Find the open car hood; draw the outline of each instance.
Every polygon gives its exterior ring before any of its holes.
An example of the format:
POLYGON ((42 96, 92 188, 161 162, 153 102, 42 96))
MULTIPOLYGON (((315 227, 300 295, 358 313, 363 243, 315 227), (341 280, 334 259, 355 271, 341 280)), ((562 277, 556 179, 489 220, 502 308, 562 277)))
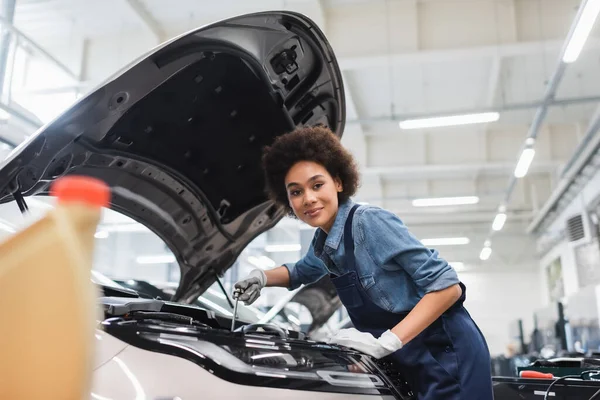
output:
POLYGON ((341 138, 345 119, 345 106, 341 74, 332 51, 323 34, 313 22, 300 14, 288 12, 264 12, 228 19, 182 35, 154 49, 111 78, 24 142, 0 166, 0 202, 13 201, 16 192, 28 196, 48 193, 50 182, 64 175, 77 174, 98 177, 112 187, 111 207, 145 225, 164 240, 175 256, 181 268, 181 282, 173 300, 191 302, 215 281, 216 275, 225 272, 251 240, 277 223, 285 212, 266 198, 260 162, 262 148, 277 137, 299 126, 326 125, 341 138))

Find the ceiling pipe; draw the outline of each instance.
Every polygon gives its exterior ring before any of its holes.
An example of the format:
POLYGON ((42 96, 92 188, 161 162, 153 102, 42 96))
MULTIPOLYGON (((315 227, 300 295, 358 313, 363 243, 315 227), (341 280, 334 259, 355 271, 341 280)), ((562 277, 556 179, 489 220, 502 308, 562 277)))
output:
MULTIPOLYGON (((566 63, 563 62, 563 57, 566 49, 578 24, 584 9, 586 0, 582 0, 581 4, 570 28, 561 50, 557 64, 551 78, 548 83, 543 99, 542 103, 537 110, 533 121, 523 144, 518 153, 520 157, 524 149, 528 147, 534 148, 536 139, 547 114, 549 105, 555 100, 556 93, 566 70, 566 63)), ((505 207, 509 202, 517 182, 517 178, 512 174, 509 181, 504 200, 500 207, 505 207)), ((489 237, 493 236, 494 232, 490 227, 490 232, 489 237)))
MULTIPOLYGON (((528 140, 535 140, 537 137, 547 114, 549 105, 556 95, 556 91, 564 75, 567 66, 562 61, 562 54, 564 54, 564 48, 562 49, 559 63, 550 81, 549 82, 545 93, 543 102, 537 110, 525 140, 518 153, 520 157, 523 150, 529 146, 534 147, 534 145, 527 144, 528 140)), ((517 182, 517 179, 513 173, 509 179, 508 187, 505 194, 504 203, 508 204, 517 182)))

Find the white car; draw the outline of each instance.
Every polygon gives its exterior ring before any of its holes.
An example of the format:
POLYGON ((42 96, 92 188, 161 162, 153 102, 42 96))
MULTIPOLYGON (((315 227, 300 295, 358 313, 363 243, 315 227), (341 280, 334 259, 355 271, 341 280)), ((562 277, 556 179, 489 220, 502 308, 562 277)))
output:
POLYGON ((95 364, 91 399, 281 399, 407 399, 410 394, 394 366, 354 351, 307 340, 298 332, 286 331, 274 325, 246 324, 230 332, 231 320, 191 305, 234 261, 251 240, 277 223, 285 213, 265 196, 260 160, 262 147, 298 126, 324 124, 341 137, 345 119, 344 91, 340 72, 334 54, 322 32, 310 19, 292 12, 267 12, 237 17, 210 25, 175 38, 146 54, 85 97, 18 147, 0 166, 0 202, 16 201, 24 207, 28 196, 47 194, 50 182, 69 173, 101 178, 112 188, 111 208, 140 222, 157 234, 174 254, 181 269, 181 280, 171 301, 140 298, 137 293, 106 282, 99 282, 105 293, 99 300, 104 309, 104 318, 98 326, 95 364))

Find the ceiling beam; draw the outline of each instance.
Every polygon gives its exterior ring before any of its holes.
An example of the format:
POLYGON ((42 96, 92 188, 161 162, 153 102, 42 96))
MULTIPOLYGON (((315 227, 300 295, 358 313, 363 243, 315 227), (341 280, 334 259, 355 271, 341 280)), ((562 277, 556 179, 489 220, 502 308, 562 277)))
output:
POLYGON ((498 88, 500 85, 502 73, 502 57, 496 56, 492 59, 488 84, 487 95, 485 102, 486 106, 490 108, 494 106, 497 92, 498 88))
MULTIPOLYGON (((596 103, 600 102, 600 96, 591 96, 589 97, 574 97, 559 99, 554 98, 546 100, 542 99, 535 102, 506 104, 494 107, 485 107, 466 109, 455 109, 441 110, 436 112, 416 113, 389 116, 389 115, 369 117, 365 117, 357 119, 347 118, 346 124, 354 124, 358 123, 362 124, 391 123, 397 124, 399 120, 412 119, 420 119, 438 117, 442 115, 471 114, 481 113, 494 111, 503 112, 534 109, 544 105, 547 107, 576 105, 574 104, 596 103)), ((380 134, 372 130, 367 132, 368 135, 378 135, 380 134)))
POLYGON ((144 5, 142 0, 126 0, 126 2, 137 16, 139 18, 155 37, 158 44, 162 43, 167 39, 166 34, 160 24, 148 10, 146 6, 144 5))
MULTIPOLYGON (((415 208, 405 208, 401 209, 391 206, 390 211, 400 216, 405 223, 410 226, 423 225, 428 225, 435 229, 439 229, 439 225, 469 224, 471 228, 475 228, 474 224, 480 224, 485 227, 485 231, 480 235, 484 237, 489 229, 490 220, 497 214, 497 209, 486 211, 479 211, 471 212, 464 210, 453 209, 452 212, 434 213, 429 212, 415 213, 415 208)), ((533 213, 528 211, 526 212, 514 213, 510 212, 508 213, 511 223, 519 222, 525 223, 531 220, 533 213)), ((480 242, 471 241, 479 248, 480 242)), ((522 235, 523 229, 519 223, 519 230, 522 235)))
MULTIPOLYGON (((342 70, 351 70, 387 66, 390 62, 394 65, 428 63, 434 63, 446 61, 465 61, 475 59, 498 57, 503 58, 507 57, 526 56, 548 53, 558 53, 561 49, 564 41, 558 40, 551 41, 545 41, 527 42, 449 49, 432 50, 391 54, 379 54, 366 56, 346 57, 339 57, 338 61, 342 70)), ((587 41, 585 51, 600 49, 600 39, 590 37, 587 41)))

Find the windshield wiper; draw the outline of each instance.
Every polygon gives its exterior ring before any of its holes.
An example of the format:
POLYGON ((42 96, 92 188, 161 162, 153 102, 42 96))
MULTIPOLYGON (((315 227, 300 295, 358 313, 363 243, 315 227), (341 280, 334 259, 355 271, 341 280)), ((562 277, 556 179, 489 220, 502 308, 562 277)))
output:
POLYGON ((12 191, 13 197, 17 204, 20 210, 20 211, 23 215, 27 214, 29 210, 23 195, 21 191, 21 187, 16 179, 12 182, 11 188, 12 186, 12 191))

